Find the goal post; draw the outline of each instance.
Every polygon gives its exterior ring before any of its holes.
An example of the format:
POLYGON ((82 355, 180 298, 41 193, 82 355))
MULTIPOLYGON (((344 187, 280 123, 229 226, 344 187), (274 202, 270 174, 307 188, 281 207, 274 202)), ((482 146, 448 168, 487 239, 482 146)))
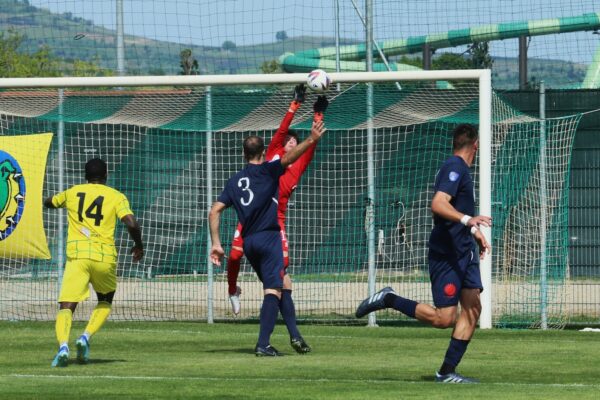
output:
MULTIPOLYGON (((290 203, 287 225, 295 299, 300 319, 353 322, 354 309, 360 300, 384 285, 396 286, 408 297, 424 302, 431 302, 427 268, 427 239, 432 227, 430 207, 433 178, 442 161, 451 155, 450 130, 459 123, 470 122, 479 126, 480 148, 473 170, 479 214, 497 217, 498 226, 482 229, 494 249, 480 264, 483 283, 481 328, 491 328, 504 315, 515 313, 529 324, 531 298, 537 296, 537 259, 526 251, 537 239, 530 228, 525 244, 510 242, 518 234, 521 215, 540 206, 522 202, 522 193, 539 193, 539 176, 534 161, 539 148, 536 138, 539 120, 519 113, 492 92, 490 70, 329 73, 331 80, 342 88, 326 92, 331 103, 324 119, 328 130, 290 203), (531 186, 514 184, 504 171, 531 176, 531 186), (494 297, 492 277, 504 277, 501 301, 494 297), (374 86, 373 96, 368 96, 365 83, 374 86), (503 195, 506 208, 494 208, 503 195)), ((61 131, 60 147, 55 139, 50 149, 44 192, 45 196, 82 181, 81 167, 92 156, 106 157, 109 164, 109 183, 127 194, 143 228, 148 251, 141 265, 132 264, 128 254, 129 238, 121 228, 118 232, 120 290, 115 320, 231 320, 223 270, 208 265, 209 234, 205 215, 227 178, 242 167, 241 139, 248 134, 260 134, 268 142, 282 119, 292 97, 293 85, 306 81, 306 74, 99 77, 91 78, 0 78, 0 138, 61 131)), ((0 275, 0 319, 53 319, 52 307, 58 286, 60 232, 65 222, 57 213, 44 212, 43 217, 54 259, 48 263, 0 252, 6 266, 0 275)), ((563 229, 548 236, 556 254, 549 259, 549 282, 564 283, 564 187, 568 172, 570 149, 577 118, 547 124, 549 150, 561 153, 561 166, 547 172, 557 183, 548 187, 549 198, 548 224, 563 229)), ((245 261, 240 278, 244 287, 242 318, 257 318, 260 302, 260 286, 245 261)), ((309 131, 315 93, 308 91, 305 104, 295 116, 292 127, 304 137, 309 131)), ((223 245, 228 246, 236 221, 229 209, 221 229, 223 245)), ((398 315, 381 312, 379 320, 398 319, 398 315)), ((548 310, 551 319, 563 310, 548 310)))
MULTIPOLYGON (((479 139, 480 143, 479 154, 479 215, 492 216, 491 200, 492 186, 492 179, 491 170, 492 160, 491 156, 492 134, 491 128, 492 108, 492 99, 491 70, 481 70, 479 78, 479 139)), ((493 254, 488 254, 481 262, 481 277, 484 290, 481 294, 481 299, 482 307, 479 324, 481 329, 488 329, 492 328, 492 303, 493 293, 492 270, 492 260, 493 254)), ((482 233, 491 241, 491 228, 482 227, 482 233)))

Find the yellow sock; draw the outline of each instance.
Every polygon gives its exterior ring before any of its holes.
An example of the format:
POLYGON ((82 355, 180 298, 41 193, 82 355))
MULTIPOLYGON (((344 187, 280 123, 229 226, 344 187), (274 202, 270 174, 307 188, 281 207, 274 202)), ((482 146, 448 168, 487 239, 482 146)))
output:
POLYGON ((61 346, 68 343, 71 329, 72 321, 72 311, 69 309, 61 309, 58 313, 56 319, 56 324, 55 326, 56 336, 60 347, 61 346))
POLYGON ((85 332, 89 334, 90 337, 96 333, 105 323, 111 311, 111 304, 104 302, 99 302, 92 313, 88 324, 85 329, 85 332))

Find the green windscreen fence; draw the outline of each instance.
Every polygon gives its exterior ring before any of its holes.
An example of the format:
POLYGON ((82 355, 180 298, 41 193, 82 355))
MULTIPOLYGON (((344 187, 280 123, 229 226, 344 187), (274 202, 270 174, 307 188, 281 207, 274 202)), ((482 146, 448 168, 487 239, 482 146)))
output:
MULTIPOLYGON (((48 156, 43 193, 44 197, 84 181, 83 166, 88 159, 99 156, 109 162, 108 184, 126 194, 143 230, 146 255, 140 263, 133 263, 128 252, 133 243, 120 225, 115 235, 119 254, 119 281, 113 318, 124 320, 199 320, 207 318, 209 285, 207 250, 207 210, 230 176, 243 167, 241 144, 245 135, 259 134, 269 141, 289 106, 292 90, 289 86, 206 88, 198 87, 48 90, 5 90, 0 93, 0 134, 7 140, 47 132, 54 133, 48 156)), ((376 287, 391 285, 403 295, 421 302, 431 302, 427 260, 427 240, 432 227, 430 207, 434 177, 441 163, 451 155, 451 130, 459 123, 479 124, 477 83, 449 82, 441 83, 374 84, 372 130, 373 152, 368 153, 367 88, 365 84, 344 85, 327 93, 330 103, 325 119, 328 131, 318 146, 315 156, 290 201, 286 228, 290 245, 290 269, 299 319, 351 323, 356 305, 367 295, 368 230, 375 229, 376 287), (374 163, 375 199, 369 199, 368 163, 374 163), (374 209, 374 219, 366 218, 369 207, 374 209)), ((568 182, 572 145, 579 115, 543 121, 516 111, 498 96, 493 95, 492 166, 493 270, 493 292, 493 323, 502 326, 538 326, 543 318, 553 327, 568 322, 577 293, 568 276, 567 230, 568 182)), ((62 267, 60 252, 66 230, 66 217, 57 210, 43 210, 43 220, 52 259, 25 258, 6 249, 0 255, 0 319, 53 320, 62 267)), ((258 317, 263 289, 246 261, 242 262, 242 319, 258 317)), ((216 319, 231 319, 224 268, 214 268, 212 312, 216 319)), ((310 93, 291 125, 304 138, 309 132, 315 95, 310 93)), ((220 233, 227 252, 237 222, 233 210, 226 210, 220 233)), ((85 302, 77 316, 85 319, 94 302, 85 302)), ((398 314, 382 313, 378 318, 392 320, 400 318, 398 314)), ((477 159, 472 171, 477 184, 477 159)))

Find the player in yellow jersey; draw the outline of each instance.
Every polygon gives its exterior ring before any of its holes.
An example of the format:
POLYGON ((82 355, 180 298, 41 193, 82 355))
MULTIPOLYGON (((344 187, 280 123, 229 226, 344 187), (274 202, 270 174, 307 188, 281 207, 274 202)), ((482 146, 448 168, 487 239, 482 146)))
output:
POLYGON ((68 234, 66 250, 67 260, 58 301, 60 305, 56 321, 56 334, 59 345, 59 350, 52 363, 53 367, 63 367, 68 365, 69 351, 68 344, 73 314, 79 302, 83 301, 89 297, 89 282, 97 293, 98 303, 91 315, 84 332, 76 341, 77 359, 80 363, 87 363, 89 359, 89 343, 91 336, 99 330, 109 316, 117 284, 116 273, 117 255, 114 238, 114 233, 117 219, 121 220, 126 226, 135 244, 131 251, 136 262, 143 257, 143 246, 140 227, 131 210, 126 196, 114 189, 106 185, 107 175, 107 165, 102 159, 92 159, 85 164, 85 177, 88 183, 74 186, 44 201, 44 205, 49 208, 66 208, 68 212, 68 234))

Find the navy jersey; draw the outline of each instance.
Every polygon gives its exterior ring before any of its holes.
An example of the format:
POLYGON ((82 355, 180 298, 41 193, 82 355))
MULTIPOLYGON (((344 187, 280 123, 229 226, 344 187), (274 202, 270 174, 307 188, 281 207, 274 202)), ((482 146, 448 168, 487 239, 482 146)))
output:
POLYGON ((270 231, 280 231, 277 215, 279 179, 284 172, 280 159, 260 164, 247 164, 245 168, 229 179, 223 191, 217 200, 228 207, 233 205, 236 211, 239 220, 243 227, 241 235, 245 237, 257 232, 270 231))
MULTIPOLYGON (((434 193, 441 191, 451 196, 450 204, 458 211, 471 216, 475 216, 475 202, 474 187, 469 168, 465 161, 460 156, 453 156, 444 162, 436 177, 434 187, 434 193)), ((469 229, 459 222, 450 222, 434 214, 434 226, 429 241, 429 250, 435 255, 459 259, 466 253, 472 250, 475 244, 469 229)))

